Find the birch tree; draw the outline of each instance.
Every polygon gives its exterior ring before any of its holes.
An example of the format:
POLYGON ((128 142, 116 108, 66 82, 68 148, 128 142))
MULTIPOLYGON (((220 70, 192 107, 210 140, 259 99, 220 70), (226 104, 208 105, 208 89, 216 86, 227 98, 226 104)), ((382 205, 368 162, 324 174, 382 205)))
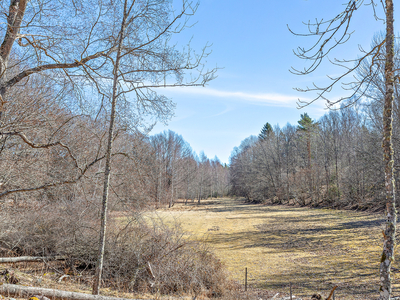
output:
MULTIPOLYGON (((215 70, 203 71, 202 59, 208 54, 203 50, 198 56, 190 50, 178 51, 175 46, 168 45, 171 35, 184 29, 188 18, 195 12, 197 5, 188 1, 183 0, 181 10, 177 12, 172 8, 170 1, 166 0, 124 0, 110 3, 111 7, 103 8, 112 10, 112 16, 103 22, 109 26, 103 26, 105 31, 103 39, 104 43, 111 41, 113 51, 103 54, 105 60, 103 65, 96 70, 90 69, 85 70, 90 80, 95 84, 99 92, 105 99, 109 99, 109 104, 101 103, 105 110, 109 107, 109 119, 108 140, 106 149, 103 188, 100 238, 98 259, 92 294, 99 294, 106 241, 107 211, 111 172, 111 160, 113 155, 112 150, 116 125, 132 130, 145 124, 148 119, 167 120, 171 114, 174 105, 169 99, 155 91, 156 88, 167 87, 203 85, 214 78, 215 70), (196 77, 187 77, 184 72, 191 70, 196 73, 196 77), (111 94, 108 93, 107 82, 112 82, 111 94)), ((170 206, 173 199, 174 188, 172 184, 170 206)), ((173 176, 175 166, 171 165, 171 176, 173 176)), ((170 155, 176 155, 176 151, 170 155)))
POLYGON ((101 219, 101 225, 99 247, 98 261, 96 267, 96 271, 94 279, 92 295, 98 295, 101 283, 101 278, 103 267, 106 237, 107 215, 108 198, 110 178, 111 157, 114 135, 114 127, 116 112, 118 85, 123 43, 125 37, 127 24, 127 19, 133 7, 134 2, 128 7, 127 1, 125 0, 123 10, 121 25, 118 37, 117 49, 113 72, 113 79, 111 101, 111 107, 110 120, 108 132, 108 138, 106 152, 104 174, 101 219))
POLYGON ((393 163, 392 131, 393 115, 394 81, 394 37, 393 0, 378 1, 374 0, 366 1, 362 0, 346 2, 344 10, 331 19, 327 20, 317 20, 313 23, 308 23, 309 34, 293 34, 317 37, 317 42, 309 48, 297 48, 296 54, 299 58, 308 60, 312 63, 301 71, 293 69, 293 73, 301 75, 307 75, 315 71, 324 59, 326 59, 333 49, 345 43, 351 36, 351 23, 353 15, 365 4, 372 6, 375 17, 379 20, 377 8, 379 4, 382 8, 386 28, 383 40, 377 44, 369 51, 363 51, 361 56, 353 60, 334 60, 334 64, 344 67, 345 72, 335 77, 330 77, 331 82, 323 86, 314 84, 312 88, 298 89, 298 91, 307 92, 313 91, 318 94, 311 102, 299 102, 299 106, 305 106, 320 99, 325 100, 329 108, 346 99, 353 103, 363 97, 370 84, 379 73, 376 68, 371 67, 369 72, 362 78, 353 77, 353 81, 342 83, 350 75, 356 73, 364 61, 369 59, 372 66, 380 64, 379 56, 382 52, 381 48, 385 44, 385 51, 383 55, 385 63, 385 96, 383 112, 383 139, 382 146, 383 150, 386 199, 386 226, 384 234, 383 250, 380 267, 380 300, 390 299, 392 291, 390 270, 394 257, 395 236, 397 219, 395 205, 395 200, 393 163), (345 89, 350 90, 350 95, 333 101, 328 98, 328 94, 337 84, 343 84, 345 89))

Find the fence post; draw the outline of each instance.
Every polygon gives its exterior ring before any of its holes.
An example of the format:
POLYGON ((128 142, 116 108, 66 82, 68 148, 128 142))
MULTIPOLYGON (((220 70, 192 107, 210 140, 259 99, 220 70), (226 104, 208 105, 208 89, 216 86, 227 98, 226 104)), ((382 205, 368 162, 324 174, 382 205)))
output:
POLYGON ((245 269, 245 291, 247 291, 247 266, 245 269))
POLYGON ((292 284, 290 281, 290 300, 292 300, 292 284))

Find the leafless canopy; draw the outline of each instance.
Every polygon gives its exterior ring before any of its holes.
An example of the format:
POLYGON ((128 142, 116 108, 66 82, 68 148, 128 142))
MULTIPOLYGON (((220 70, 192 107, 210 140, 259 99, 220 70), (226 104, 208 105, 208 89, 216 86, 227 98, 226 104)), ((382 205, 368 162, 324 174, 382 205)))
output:
POLYGON ((345 9, 329 20, 317 19, 313 22, 309 21, 305 24, 309 31, 305 33, 298 33, 293 31, 289 28, 290 32, 297 36, 316 37, 317 41, 307 48, 299 47, 293 53, 301 59, 311 63, 302 69, 293 68, 290 70, 293 74, 300 75, 307 75, 313 72, 320 66, 324 59, 328 59, 333 65, 341 67, 345 70, 339 75, 335 76, 327 76, 331 82, 325 85, 313 84, 304 88, 295 88, 295 90, 302 92, 315 92, 316 96, 310 101, 298 100, 298 107, 301 108, 321 99, 326 101, 326 106, 331 109, 338 103, 348 99, 348 106, 359 100, 369 88, 374 79, 382 71, 381 67, 384 60, 384 49, 385 39, 383 38, 372 45, 371 50, 365 50, 359 44, 359 49, 361 54, 358 58, 352 59, 347 59, 329 58, 335 48, 348 42, 354 32, 351 29, 351 22, 358 9, 364 9, 364 5, 372 8, 375 19, 383 21, 378 14, 378 7, 385 11, 385 5, 383 1, 369 0, 371 1, 355 0, 345 2, 345 9), (343 89, 349 91, 349 95, 340 98, 336 100, 330 100, 327 95, 336 85, 340 85, 343 89), (357 76, 360 69, 366 65, 370 66, 368 72, 363 72, 363 77, 357 76))
MULTIPOLYGON (((0 141, 4 146, 12 140, 32 149, 58 153, 68 160, 77 175, 70 178, 53 179, 26 185, 15 184, 13 188, 7 189, 3 186, 0 197, 19 192, 42 190, 50 187, 74 183, 87 175, 87 170, 95 165, 104 158, 104 126, 109 118, 111 107, 111 96, 120 30, 120 18, 124 11, 124 1, 85 0, 76 2, 72 0, 51 1, 33 0, 14 0, 0 3, 0 49, 0 141), (72 147, 71 141, 67 140, 65 133, 80 122, 86 123, 91 121, 101 121, 92 127, 97 146, 93 156, 80 160, 78 153, 84 153, 89 134, 80 139, 82 148, 72 147), (50 103, 57 103, 59 112, 52 111, 51 119, 47 112, 50 103), (55 120, 43 135, 43 127, 50 119, 55 120), (28 120, 33 111, 37 118, 28 120)), ((118 130, 131 132, 139 127, 148 129, 157 121, 165 122, 173 115, 174 103, 159 92, 160 88, 182 86, 202 86, 214 78, 216 69, 207 70, 204 61, 210 52, 208 45, 196 52, 191 48, 190 43, 183 47, 171 42, 172 37, 191 25, 188 19, 196 12, 198 4, 189 0, 182 0, 176 8, 167 0, 128 0, 127 21, 119 60, 117 90, 117 117, 118 130)))

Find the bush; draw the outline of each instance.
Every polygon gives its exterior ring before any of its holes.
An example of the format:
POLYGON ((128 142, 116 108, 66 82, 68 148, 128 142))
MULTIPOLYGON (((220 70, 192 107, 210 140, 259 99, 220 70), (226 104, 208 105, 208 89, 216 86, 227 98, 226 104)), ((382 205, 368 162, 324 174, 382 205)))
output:
MULTIPOLYGON (((206 294, 217 296, 223 295, 229 283, 223 266, 219 260, 202 243, 188 240, 178 226, 167 226, 160 222, 146 222, 138 216, 131 216, 122 218, 110 218, 107 235, 107 240, 103 274, 104 286, 112 287, 126 291, 153 292, 159 292, 163 294, 184 293, 206 294)), ((68 259, 66 265, 78 272, 86 272, 93 273, 98 249, 98 236, 99 222, 98 210, 90 204, 84 204, 78 201, 71 201, 60 204, 51 204, 35 209, 25 208, 2 210, 0 225, 0 232, 5 233, 0 235, 0 246, 25 255, 66 255, 68 259)))
POLYGON ((327 191, 326 198, 327 199, 329 203, 333 203, 335 199, 339 199, 340 197, 340 192, 336 184, 330 184, 327 191))
POLYGON ((112 281, 109 283, 113 286, 113 280, 118 279, 115 283, 122 284, 132 290, 146 289, 151 290, 156 290, 164 294, 193 292, 197 294, 203 292, 221 295, 224 293, 224 287, 226 283, 226 277, 222 265, 218 259, 199 242, 192 242, 182 237, 183 233, 176 228, 170 229, 159 224, 151 226, 139 224, 123 231, 118 237, 114 236, 114 242, 107 245, 107 250, 105 270, 105 277, 112 281))

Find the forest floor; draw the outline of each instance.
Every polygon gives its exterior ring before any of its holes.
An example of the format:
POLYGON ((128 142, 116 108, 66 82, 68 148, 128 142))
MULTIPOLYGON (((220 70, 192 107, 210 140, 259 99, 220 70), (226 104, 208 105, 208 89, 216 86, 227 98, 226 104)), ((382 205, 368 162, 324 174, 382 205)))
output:
MULTIPOLYGON (((245 203, 243 199, 215 199, 201 201, 200 205, 193 203, 176 203, 172 209, 157 210, 154 214, 166 223, 179 222, 184 232, 188 232, 191 239, 206 241, 230 272, 231 278, 243 284, 246 267, 248 271, 248 284, 254 288, 260 288, 272 291, 279 291, 288 294, 290 282, 294 295, 308 299, 317 292, 326 297, 333 286, 337 284, 336 299, 377 299, 379 285, 379 264, 382 246, 383 214, 325 209, 314 209, 289 206, 271 206, 245 203)), ((400 295, 399 275, 394 274, 394 296, 400 295)), ((396 262, 395 267, 400 269, 396 262)))

